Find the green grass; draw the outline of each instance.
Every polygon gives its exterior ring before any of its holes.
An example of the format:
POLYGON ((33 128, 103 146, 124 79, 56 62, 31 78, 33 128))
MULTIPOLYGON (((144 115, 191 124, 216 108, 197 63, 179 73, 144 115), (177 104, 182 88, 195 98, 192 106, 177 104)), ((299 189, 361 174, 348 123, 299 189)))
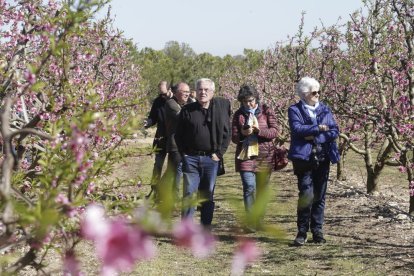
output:
MULTIPOLYGON (((243 232, 241 226, 244 214, 240 176, 234 172, 234 149, 232 146, 225 156, 226 174, 218 178, 215 193, 216 208, 212 232, 218 239, 216 251, 211 257, 204 259, 194 258, 189 251, 176 247, 169 238, 156 238, 155 241, 158 251, 156 259, 137 264, 133 272, 127 275, 230 275, 232 256, 238 239, 248 237, 256 240, 263 253, 261 258, 247 269, 246 275, 409 275, 413 265, 406 267, 392 263, 397 259, 390 259, 390 255, 383 253, 383 247, 389 249, 390 245, 372 242, 359 235, 372 232, 366 224, 369 217, 361 211, 362 215, 349 208, 350 200, 338 189, 342 188, 331 179, 329 185, 328 192, 325 229, 328 242, 324 245, 307 244, 299 249, 290 245, 296 233, 296 220, 297 184, 290 165, 283 170, 272 174, 270 182, 270 199, 264 219, 266 230, 248 234, 243 232)), ((115 171, 120 179, 134 178, 138 176, 146 180, 150 179, 153 163, 153 156, 140 156, 140 149, 135 150, 132 143, 128 148, 128 153, 115 171)), ((86 244, 80 248, 81 260, 87 261, 86 270, 94 274, 97 270, 96 260, 91 257, 92 248, 86 244)), ((358 176, 358 168, 364 169, 357 157, 350 154, 348 158, 353 163, 346 169, 354 176, 358 176)), ((145 193, 149 190, 149 186, 144 186, 141 192, 145 193)), ((402 250, 399 244, 391 244, 398 250, 402 250)), ((178 212, 175 212, 174 221, 179 220, 178 212)), ((331 178, 336 176, 334 166, 331 178)), ((404 248, 403 253, 411 250, 404 248)), ((142 144, 135 147, 142 148, 142 144)))

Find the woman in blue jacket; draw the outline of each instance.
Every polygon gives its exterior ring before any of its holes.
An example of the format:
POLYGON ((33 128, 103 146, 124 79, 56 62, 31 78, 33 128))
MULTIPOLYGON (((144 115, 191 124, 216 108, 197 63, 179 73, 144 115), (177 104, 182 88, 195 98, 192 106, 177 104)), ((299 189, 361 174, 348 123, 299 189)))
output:
POLYGON ((339 154, 335 140, 339 134, 338 127, 333 117, 331 110, 324 104, 319 102, 320 92, 320 83, 311 77, 304 77, 296 84, 296 94, 302 99, 288 109, 288 115, 291 134, 291 143, 288 157, 292 161, 294 172, 298 180, 299 197, 297 209, 297 224, 298 232, 293 244, 299 246, 304 245, 307 240, 307 233, 310 229, 313 235, 313 241, 316 243, 325 243, 322 226, 324 219, 325 197, 329 175, 330 163, 337 163, 339 160, 339 154))

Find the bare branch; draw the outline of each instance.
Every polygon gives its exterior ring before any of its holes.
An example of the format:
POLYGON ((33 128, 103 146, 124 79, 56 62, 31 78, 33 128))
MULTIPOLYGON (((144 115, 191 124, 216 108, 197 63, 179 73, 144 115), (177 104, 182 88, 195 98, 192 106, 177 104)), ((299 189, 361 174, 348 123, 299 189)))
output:
POLYGON ((351 142, 348 136, 342 133, 341 132, 339 136, 345 140, 348 144, 352 150, 353 150, 357 153, 363 155, 367 154, 366 153, 366 151, 359 149, 351 142))

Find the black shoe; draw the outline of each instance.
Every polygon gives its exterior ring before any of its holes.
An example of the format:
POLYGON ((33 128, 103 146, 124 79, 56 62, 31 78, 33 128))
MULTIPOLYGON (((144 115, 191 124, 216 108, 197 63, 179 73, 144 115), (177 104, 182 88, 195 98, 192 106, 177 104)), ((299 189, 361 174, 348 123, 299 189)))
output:
POLYGON ((319 243, 321 244, 326 243, 326 240, 325 240, 322 232, 317 232, 313 233, 313 242, 315 243, 319 243))
POLYGON ((308 234, 304 233, 299 232, 296 237, 294 241, 294 245, 297 246, 302 246, 306 243, 307 239, 307 235, 308 234))

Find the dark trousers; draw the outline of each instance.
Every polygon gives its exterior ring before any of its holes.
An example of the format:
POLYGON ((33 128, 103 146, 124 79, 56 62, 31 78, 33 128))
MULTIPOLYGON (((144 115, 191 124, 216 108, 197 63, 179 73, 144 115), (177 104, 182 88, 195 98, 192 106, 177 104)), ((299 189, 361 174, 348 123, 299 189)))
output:
POLYGON ((298 232, 305 233, 310 229, 312 233, 318 232, 322 232, 322 229, 324 220, 325 198, 327 187, 327 183, 329 176, 330 161, 321 162, 317 168, 303 169, 307 165, 302 161, 293 161, 294 170, 298 180, 298 184, 299 196, 297 208, 297 224, 298 232))
POLYGON ((165 190, 165 192, 172 193, 176 199, 180 198, 179 197, 179 192, 180 188, 179 188, 182 176, 182 157, 179 152, 173 151, 175 152, 168 152, 167 168, 166 171, 162 177, 160 190, 165 190))
POLYGON ((155 159, 152 176, 151 181, 151 185, 153 186, 157 185, 160 180, 163 166, 167 154, 165 149, 160 149, 155 155, 155 159))

